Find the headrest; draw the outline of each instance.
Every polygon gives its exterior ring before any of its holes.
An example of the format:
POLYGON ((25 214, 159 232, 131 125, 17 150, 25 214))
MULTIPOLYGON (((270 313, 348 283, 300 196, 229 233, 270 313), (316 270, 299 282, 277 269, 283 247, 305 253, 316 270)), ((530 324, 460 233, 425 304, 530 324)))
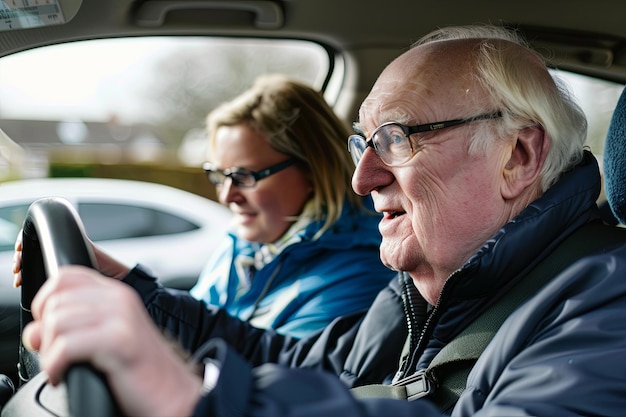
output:
POLYGON ((622 224, 626 224, 626 89, 624 89, 615 108, 607 134, 603 158, 605 191, 607 199, 613 213, 622 224))

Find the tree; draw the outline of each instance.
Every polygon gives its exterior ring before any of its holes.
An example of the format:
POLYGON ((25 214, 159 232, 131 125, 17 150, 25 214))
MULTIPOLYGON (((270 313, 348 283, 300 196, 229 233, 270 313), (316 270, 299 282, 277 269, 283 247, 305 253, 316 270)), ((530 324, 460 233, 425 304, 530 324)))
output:
POLYGON ((327 64, 321 61, 319 52, 315 53, 300 44, 271 41, 247 41, 217 40, 203 46, 194 45, 180 48, 176 53, 156 62, 153 72, 158 76, 148 77, 153 81, 145 86, 143 94, 150 121, 159 137, 169 146, 177 147, 188 130, 199 127, 204 128, 206 115, 219 104, 232 98, 248 88, 257 76, 264 73, 282 73, 312 84, 327 64))

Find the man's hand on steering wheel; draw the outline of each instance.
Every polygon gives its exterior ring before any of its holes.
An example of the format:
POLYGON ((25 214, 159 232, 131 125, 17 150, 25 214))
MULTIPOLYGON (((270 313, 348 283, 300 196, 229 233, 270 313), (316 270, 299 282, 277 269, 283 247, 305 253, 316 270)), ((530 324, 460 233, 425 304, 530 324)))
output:
POLYGON ((28 383, 42 370, 48 382, 55 386, 64 380, 67 384, 67 400, 70 411, 74 410, 80 416, 107 410, 103 415, 108 417, 112 400, 102 388, 102 377, 115 399, 116 407, 127 415, 171 416, 191 414, 202 392, 202 380, 191 369, 153 323, 137 293, 129 286, 111 277, 122 279, 129 269, 102 252, 85 237, 80 219, 67 200, 55 198, 37 200, 30 207, 24 222, 23 231, 16 240, 14 261, 15 285, 22 286, 22 338, 24 346, 20 348, 20 364, 32 371, 24 374, 28 383), (31 356, 24 354, 35 349, 39 354, 31 356), (98 396, 85 403, 84 399, 94 394, 98 396), (100 406, 98 410, 89 409, 95 405, 100 406))
POLYGON ((46 371, 52 384, 59 384, 71 363, 88 362, 104 374, 119 405, 129 415, 167 416, 191 414, 196 403, 201 395, 202 381, 178 355, 154 325, 143 304, 133 289, 120 282, 106 278, 92 269, 80 266, 64 266, 59 268, 59 274, 48 278, 35 297, 32 304, 33 321, 25 327, 23 335, 24 344, 30 349, 39 351, 42 369, 46 371))

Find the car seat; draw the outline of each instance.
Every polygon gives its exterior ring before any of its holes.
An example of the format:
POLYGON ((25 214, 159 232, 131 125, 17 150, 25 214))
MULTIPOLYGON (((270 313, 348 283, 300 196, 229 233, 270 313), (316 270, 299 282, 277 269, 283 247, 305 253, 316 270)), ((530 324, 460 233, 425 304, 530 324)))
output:
POLYGON ((603 159, 604 182, 606 197, 612 212, 618 221, 623 224, 626 224, 626 87, 622 92, 614 111, 609 127, 606 138, 603 159))

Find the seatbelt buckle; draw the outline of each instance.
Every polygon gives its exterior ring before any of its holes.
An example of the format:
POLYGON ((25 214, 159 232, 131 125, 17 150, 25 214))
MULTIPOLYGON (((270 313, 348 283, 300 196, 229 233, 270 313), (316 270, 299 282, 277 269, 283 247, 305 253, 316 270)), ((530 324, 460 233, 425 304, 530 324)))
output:
POLYGON ((404 386, 406 391, 406 398, 409 402, 429 395, 433 393, 435 389, 435 384, 428 375, 426 370, 421 370, 408 377, 394 383, 393 386, 404 386))

